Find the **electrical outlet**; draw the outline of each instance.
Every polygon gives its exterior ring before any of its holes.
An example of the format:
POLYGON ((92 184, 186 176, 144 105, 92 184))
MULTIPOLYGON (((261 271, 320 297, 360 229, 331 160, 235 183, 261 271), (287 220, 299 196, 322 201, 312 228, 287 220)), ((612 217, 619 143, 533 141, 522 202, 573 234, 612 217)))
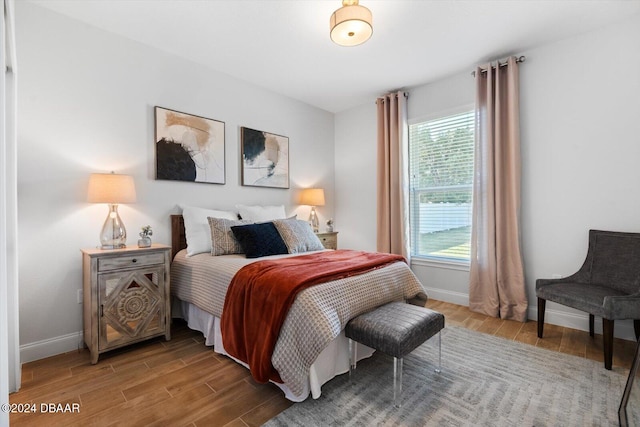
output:
POLYGON ((78 289, 77 292, 77 302, 78 304, 82 304, 83 300, 83 291, 82 289, 78 289))

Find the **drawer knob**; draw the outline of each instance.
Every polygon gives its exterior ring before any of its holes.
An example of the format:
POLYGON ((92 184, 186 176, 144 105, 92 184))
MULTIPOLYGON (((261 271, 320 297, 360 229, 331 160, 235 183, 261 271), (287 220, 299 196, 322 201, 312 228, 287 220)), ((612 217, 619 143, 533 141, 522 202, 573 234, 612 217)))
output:
POLYGON ((135 263, 137 262, 137 259, 133 258, 135 259, 132 259, 132 262, 135 263))

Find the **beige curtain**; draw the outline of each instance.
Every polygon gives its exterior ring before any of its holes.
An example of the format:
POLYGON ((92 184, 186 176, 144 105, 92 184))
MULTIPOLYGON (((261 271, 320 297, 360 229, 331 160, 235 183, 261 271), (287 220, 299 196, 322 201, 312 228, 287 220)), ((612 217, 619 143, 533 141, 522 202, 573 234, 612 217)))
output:
POLYGON ((377 192, 377 251, 398 254, 404 256, 409 262, 409 243, 408 234, 409 230, 408 205, 408 160, 407 93, 400 91, 377 99, 377 135, 378 157, 377 192))
POLYGON ((520 207, 520 178, 521 172, 519 126, 519 86, 518 67, 515 57, 511 57, 504 66, 488 64, 476 69, 476 131, 474 187, 471 251, 469 306, 471 310, 492 316, 525 322, 527 318, 527 302, 520 246, 519 213, 520 207))

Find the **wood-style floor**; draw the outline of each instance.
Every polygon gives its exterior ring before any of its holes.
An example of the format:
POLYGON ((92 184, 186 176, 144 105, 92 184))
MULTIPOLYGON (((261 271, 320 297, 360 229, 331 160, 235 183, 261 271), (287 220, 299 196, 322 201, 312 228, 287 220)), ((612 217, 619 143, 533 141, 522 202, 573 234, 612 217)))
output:
MULTIPOLYGON (((258 384, 252 381, 247 370, 229 359, 215 354, 210 347, 204 346, 201 334, 188 329, 184 323, 178 320, 172 325, 172 341, 166 342, 160 338, 102 355, 97 365, 91 365, 88 350, 76 351, 25 364, 23 370, 21 391, 10 396, 10 404, 34 404, 39 411, 42 404, 79 404, 79 413, 62 413, 10 414, 11 426, 49 425, 82 426, 90 425, 227 426, 237 427, 258 426, 291 405, 276 386, 258 384)), ((535 321, 524 323, 501 320, 473 313, 465 307, 432 300, 426 306, 445 314, 446 323, 552 350, 596 360, 602 362, 602 335, 597 335, 593 340, 586 332, 545 324, 545 339, 537 339, 535 321)), ((615 339, 613 367, 629 368, 635 350, 634 342, 615 339)))

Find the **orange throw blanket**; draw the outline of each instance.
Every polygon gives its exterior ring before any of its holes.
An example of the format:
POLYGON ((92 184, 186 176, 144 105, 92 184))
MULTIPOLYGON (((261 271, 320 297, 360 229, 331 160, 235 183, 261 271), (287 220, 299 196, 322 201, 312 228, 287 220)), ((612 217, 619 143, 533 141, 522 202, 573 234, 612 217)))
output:
POLYGON ((270 381, 283 382, 270 361, 282 326, 289 310, 299 292, 310 286, 367 272, 398 261, 405 261, 403 257, 391 254, 346 250, 336 250, 282 259, 257 261, 241 268, 234 276, 227 291, 221 321, 221 330, 224 348, 228 354, 248 364, 254 380, 263 383, 270 381))

